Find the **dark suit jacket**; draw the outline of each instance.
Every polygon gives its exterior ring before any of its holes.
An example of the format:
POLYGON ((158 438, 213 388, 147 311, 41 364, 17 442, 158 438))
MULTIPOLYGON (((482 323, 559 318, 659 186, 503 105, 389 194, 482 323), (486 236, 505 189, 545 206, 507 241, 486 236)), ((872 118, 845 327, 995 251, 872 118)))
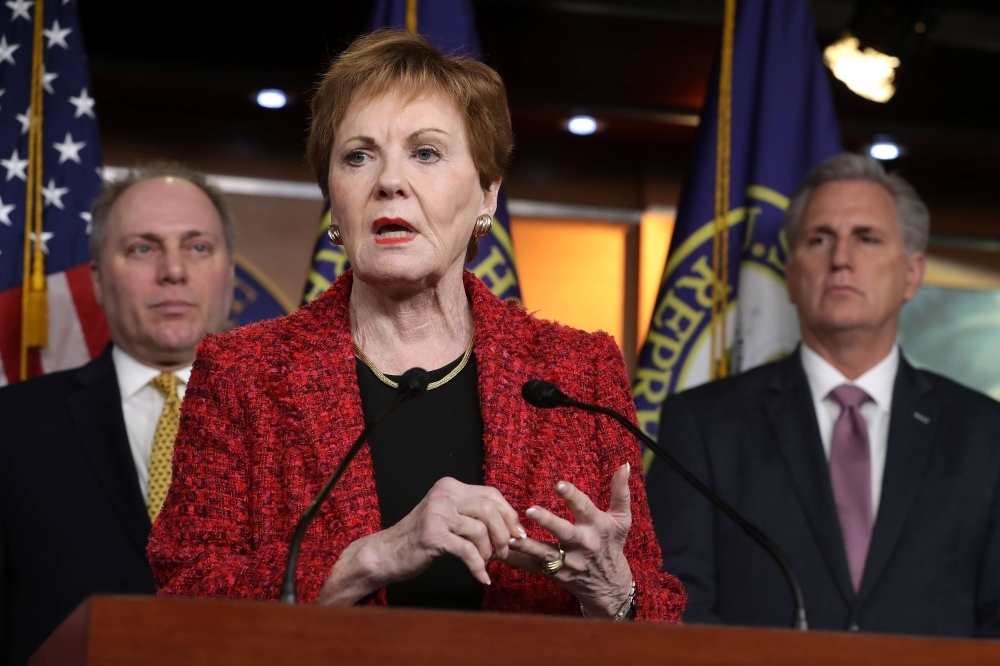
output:
MULTIPOLYGON (((811 628, 961 636, 1000 634, 1000 403, 938 375, 916 370, 901 358, 894 389, 883 487, 866 566, 858 594, 853 591, 810 390, 798 352, 784 360, 675 395, 663 405, 659 442, 775 541, 788 556, 802 584, 811 628)), ((730 520, 713 509, 661 461, 654 462, 647 477, 649 499, 666 569, 682 578, 689 595, 685 621, 788 627, 792 616, 791 595, 777 565, 730 520)))
POLYGON ((142 497, 124 426, 118 384, 109 345, 98 358, 79 369, 55 373, 0 390, 0 634, 0 653, 5 663, 21 664, 83 599, 94 593, 156 593, 153 578, 144 553, 151 527, 142 497))

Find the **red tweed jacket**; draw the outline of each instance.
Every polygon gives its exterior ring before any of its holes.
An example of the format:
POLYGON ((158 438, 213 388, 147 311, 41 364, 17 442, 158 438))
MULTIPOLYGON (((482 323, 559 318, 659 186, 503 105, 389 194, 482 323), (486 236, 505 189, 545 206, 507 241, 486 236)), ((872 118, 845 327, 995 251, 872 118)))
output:
MULTIPOLYGON (((148 553, 161 595, 278 599, 288 543, 296 521, 364 426, 350 333, 348 302, 353 277, 347 272, 321 297, 291 315, 206 338, 200 345, 183 405, 173 460, 173 483, 148 545, 148 553)), ((519 395, 522 383, 533 378, 551 379, 572 397, 606 405, 635 417, 620 350, 607 333, 590 334, 535 318, 518 305, 498 300, 479 279, 466 272, 465 286, 473 307, 479 394, 484 425, 485 484, 496 487, 521 515, 530 536, 544 540, 552 537, 523 518, 523 511, 536 503, 572 519, 553 487, 561 479, 570 480, 606 510, 611 474, 625 461, 631 462, 632 524, 625 551, 637 584, 636 619, 679 622, 686 598, 680 580, 661 571, 661 553, 653 532, 641 471, 640 450, 631 436, 611 421, 581 411, 535 409, 519 395)), ((369 449, 362 448, 306 533, 296 570, 299 599, 313 603, 338 556, 350 542, 382 529, 369 449)), ((579 615, 577 601, 552 581, 493 560, 487 566, 493 584, 486 589, 482 607, 487 610, 579 615)), ((369 603, 385 604, 385 589, 369 597, 369 603)))

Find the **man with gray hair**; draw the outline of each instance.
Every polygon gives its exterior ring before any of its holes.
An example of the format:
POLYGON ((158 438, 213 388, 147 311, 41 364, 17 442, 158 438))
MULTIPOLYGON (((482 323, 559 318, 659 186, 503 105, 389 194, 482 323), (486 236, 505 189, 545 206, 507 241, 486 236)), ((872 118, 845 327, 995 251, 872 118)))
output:
POLYGON ((125 179, 106 184, 92 208, 91 273, 96 299, 104 310, 113 342, 89 364, 0 389, 0 420, 5 426, 0 444, 0 663, 21 664, 83 599, 94 593, 155 594, 155 585, 146 557, 146 541, 170 485, 172 449, 181 403, 197 345, 207 333, 222 331, 233 297, 235 236, 231 219, 221 194, 199 174, 174 164, 158 164, 131 172, 125 179))
MULTIPOLYGON (((801 583, 810 626, 819 629, 961 636, 1000 636, 1000 403, 938 375, 913 368, 905 359, 896 342, 900 310, 918 292, 924 273, 930 214, 912 187, 869 157, 841 153, 808 174, 791 199, 783 224, 790 251, 786 273, 788 294, 798 313, 802 343, 788 358, 672 396, 662 407, 659 442, 766 534, 786 553, 801 583)), ((793 614, 792 597, 779 569, 766 553, 658 460, 646 476, 649 499, 666 569, 682 578, 689 596, 684 621, 789 627, 793 614)))

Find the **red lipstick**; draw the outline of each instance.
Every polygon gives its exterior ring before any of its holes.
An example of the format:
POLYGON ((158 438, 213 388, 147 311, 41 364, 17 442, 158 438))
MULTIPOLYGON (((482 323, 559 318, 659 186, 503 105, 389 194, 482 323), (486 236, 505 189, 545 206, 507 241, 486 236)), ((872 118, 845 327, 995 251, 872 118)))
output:
POLYGON ((417 234, 414 228, 405 220, 401 218, 391 218, 383 217, 375 220, 372 225, 372 230, 375 236, 375 242, 380 245, 397 245, 407 243, 413 240, 417 234))

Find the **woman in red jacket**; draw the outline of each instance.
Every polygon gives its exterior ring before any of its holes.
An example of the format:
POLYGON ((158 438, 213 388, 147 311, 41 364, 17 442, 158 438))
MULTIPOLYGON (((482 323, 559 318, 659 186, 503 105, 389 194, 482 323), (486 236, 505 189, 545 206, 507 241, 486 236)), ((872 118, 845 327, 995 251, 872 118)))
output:
POLYGON ((662 571, 642 481, 639 450, 632 437, 615 424, 588 413, 535 409, 521 399, 520 386, 533 377, 552 380, 571 396, 635 415, 621 356, 612 338, 536 319, 517 304, 501 301, 463 267, 490 226, 512 138, 503 83, 493 69, 469 59, 442 56, 421 37, 385 30, 358 40, 332 65, 314 99, 308 151, 321 188, 331 201, 331 239, 344 245, 353 267, 324 294, 292 315, 207 338, 199 348, 175 444, 173 483, 148 545, 151 562, 162 594, 277 599, 290 537, 296 521, 363 427, 393 399, 395 376, 414 366, 433 368, 429 392, 392 413, 355 458, 304 537, 296 577, 301 600, 332 605, 367 603, 571 614, 602 618, 679 621, 686 597, 678 580, 662 571))

